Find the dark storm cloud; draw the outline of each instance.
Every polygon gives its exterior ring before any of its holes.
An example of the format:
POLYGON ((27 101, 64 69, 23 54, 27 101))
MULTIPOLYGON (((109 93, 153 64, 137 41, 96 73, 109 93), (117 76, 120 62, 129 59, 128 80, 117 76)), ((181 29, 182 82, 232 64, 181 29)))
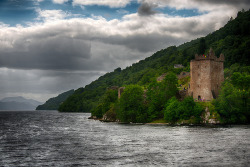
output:
POLYGON ((141 16, 148 16, 153 15, 157 13, 159 13, 153 9, 157 7, 157 5, 155 4, 143 1, 139 7, 138 10, 138 14, 141 16))
POLYGON ((9 49, 0 52, 0 67, 18 68, 25 69, 29 68, 34 69, 83 69, 89 67, 82 67, 81 62, 84 62, 84 60, 89 59, 91 55, 90 50, 91 52, 91 46, 90 42, 87 42, 83 40, 66 38, 60 37, 55 37, 51 38, 44 38, 28 41, 30 40, 18 39, 13 46, 14 49, 9 49))
POLYGON ((77 19, 65 21, 48 22, 43 25, 38 25, 28 28, 6 28, 2 30, 4 40, 0 41, 0 67, 14 68, 19 69, 31 69, 54 70, 98 70, 105 71, 117 67, 118 61, 122 59, 130 62, 145 58, 145 54, 151 53, 160 49, 165 48, 169 45, 177 45, 188 40, 192 36, 193 38, 212 31, 214 23, 206 19, 213 24, 202 25, 198 19, 188 19, 182 18, 168 19, 163 16, 143 17, 136 15, 131 15, 129 19, 123 21, 115 22, 103 20, 83 19, 77 19), (99 45, 98 42, 107 45, 99 45))

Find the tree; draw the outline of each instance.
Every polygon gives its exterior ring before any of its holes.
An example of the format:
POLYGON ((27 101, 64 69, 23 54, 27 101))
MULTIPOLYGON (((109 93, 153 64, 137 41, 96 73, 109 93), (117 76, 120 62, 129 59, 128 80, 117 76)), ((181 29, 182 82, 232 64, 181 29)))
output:
POLYGON ((226 123, 243 123, 247 121, 247 115, 250 113, 244 113, 243 102, 241 99, 242 93, 239 89, 235 88, 230 82, 225 82, 223 86, 222 87, 221 92, 218 98, 213 102, 215 106, 216 111, 217 110, 221 117, 223 122, 226 123))
POLYGON ((234 72, 231 78, 232 82, 232 83, 235 87, 241 89, 239 90, 245 91, 243 90, 247 91, 249 90, 250 80, 250 75, 244 74, 239 73, 241 72, 234 72))
POLYGON ((200 117, 203 110, 203 109, 199 103, 195 103, 192 97, 186 97, 183 101, 179 102, 176 98, 177 97, 173 97, 167 102, 164 114, 164 118, 167 122, 174 123, 178 121, 179 120, 188 120, 192 119, 195 121, 192 123, 200 123, 201 119, 200 117))
POLYGON ((117 112, 118 119, 123 122, 131 122, 136 123, 141 122, 139 123, 147 122, 147 114, 145 109, 143 93, 144 93, 142 87, 141 87, 137 85, 129 85, 128 87, 127 85, 121 96, 119 104, 119 109, 117 112))
POLYGON ((206 47, 205 38, 201 38, 199 42, 198 50, 198 54, 204 54, 206 49, 206 47))
POLYGON ((121 72, 121 68, 119 67, 115 69, 114 72, 121 72))
POLYGON ((177 86, 178 81, 176 76, 173 72, 169 72, 166 76, 162 82, 157 82, 155 81, 151 83, 148 87, 147 95, 148 107, 149 120, 151 121, 155 119, 162 118, 164 113, 163 112, 165 105, 170 98, 176 95, 177 91, 178 91, 177 86))
POLYGON ((115 103, 116 102, 118 97, 118 93, 117 90, 113 90, 109 89, 111 90, 107 90, 103 96, 99 105, 91 111, 92 115, 92 116, 96 116, 98 118, 102 118, 105 113, 111 109, 111 105, 115 103))
POLYGON ((176 114, 178 114, 177 109, 179 108, 180 102, 175 98, 177 97, 172 97, 168 102, 166 105, 166 108, 164 114, 164 119, 168 122, 174 123, 175 122, 179 119, 179 116, 176 114))
POLYGON ((172 72, 171 72, 169 73, 168 73, 163 81, 163 86, 165 90, 165 95, 167 100, 176 95, 176 94, 178 90, 177 88, 178 80, 176 76, 177 75, 172 72))

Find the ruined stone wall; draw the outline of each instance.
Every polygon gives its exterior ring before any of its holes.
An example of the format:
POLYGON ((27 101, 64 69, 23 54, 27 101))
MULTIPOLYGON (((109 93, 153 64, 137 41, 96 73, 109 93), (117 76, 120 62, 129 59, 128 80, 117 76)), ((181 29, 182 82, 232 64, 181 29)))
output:
POLYGON ((215 97, 218 97, 221 84, 224 80, 224 72, 223 68, 224 70, 223 62, 221 62, 213 61, 211 65, 212 65, 211 72, 211 89, 214 93, 215 97))
POLYGON ((118 99, 120 99, 121 95, 123 92, 125 88, 126 87, 120 87, 118 90, 118 99))

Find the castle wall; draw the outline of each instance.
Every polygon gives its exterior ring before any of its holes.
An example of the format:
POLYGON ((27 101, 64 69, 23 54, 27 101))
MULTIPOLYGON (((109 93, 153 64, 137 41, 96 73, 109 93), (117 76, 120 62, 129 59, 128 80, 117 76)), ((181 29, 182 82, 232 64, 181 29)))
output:
POLYGON ((209 101, 213 99, 214 98, 218 97, 221 84, 224 80, 224 68, 223 63, 224 59, 224 55, 220 55, 218 59, 214 54, 214 53, 211 49, 209 53, 206 57, 206 55, 201 56, 195 55, 195 59, 190 62, 190 76, 191 76, 189 89, 188 90, 188 94, 193 97, 193 98, 198 100, 200 97, 200 100, 209 101))
POLYGON ((210 62, 212 63, 211 74, 211 89, 214 93, 216 98, 217 97, 218 97, 221 84, 224 80, 224 72, 223 68, 224 70, 223 62, 222 62, 212 61, 214 62, 210 62))
POLYGON ((198 100, 199 97, 204 100, 210 100, 212 99, 211 84, 211 72, 210 74, 211 68, 211 62, 208 60, 200 60, 198 61, 191 61, 190 67, 191 75, 190 85, 189 94, 194 97, 193 98, 198 100))

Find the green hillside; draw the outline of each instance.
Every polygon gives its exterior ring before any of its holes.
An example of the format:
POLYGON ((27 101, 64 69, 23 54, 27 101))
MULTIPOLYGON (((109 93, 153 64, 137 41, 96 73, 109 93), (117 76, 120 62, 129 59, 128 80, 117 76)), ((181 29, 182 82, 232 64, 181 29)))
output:
POLYGON ((234 19, 230 19, 226 25, 220 29, 210 34, 205 37, 196 39, 178 46, 171 46, 165 49, 160 50, 151 56, 123 70, 119 68, 115 69, 113 72, 107 73, 83 88, 79 88, 60 105, 59 111, 66 112, 89 112, 99 104, 103 98, 102 97, 107 89, 112 86, 122 86, 136 84, 145 87, 155 81, 157 77, 164 73, 172 71, 172 72, 177 74, 182 70, 189 71, 189 63, 196 53, 204 54, 212 47, 217 56, 222 52, 225 56, 225 67, 228 68, 233 65, 233 67, 243 69, 249 67, 250 43, 250 11, 243 11, 238 13, 237 17, 234 19), (186 67, 183 69, 174 69, 173 64, 182 64, 186 67))
POLYGON ((57 110, 60 104, 64 101, 71 95, 74 93, 74 92, 73 88, 72 90, 70 90, 66 92, 60 94, 56 97, 51 98, 44 103, 44 104, 37 106, 36 110, 57 110))

